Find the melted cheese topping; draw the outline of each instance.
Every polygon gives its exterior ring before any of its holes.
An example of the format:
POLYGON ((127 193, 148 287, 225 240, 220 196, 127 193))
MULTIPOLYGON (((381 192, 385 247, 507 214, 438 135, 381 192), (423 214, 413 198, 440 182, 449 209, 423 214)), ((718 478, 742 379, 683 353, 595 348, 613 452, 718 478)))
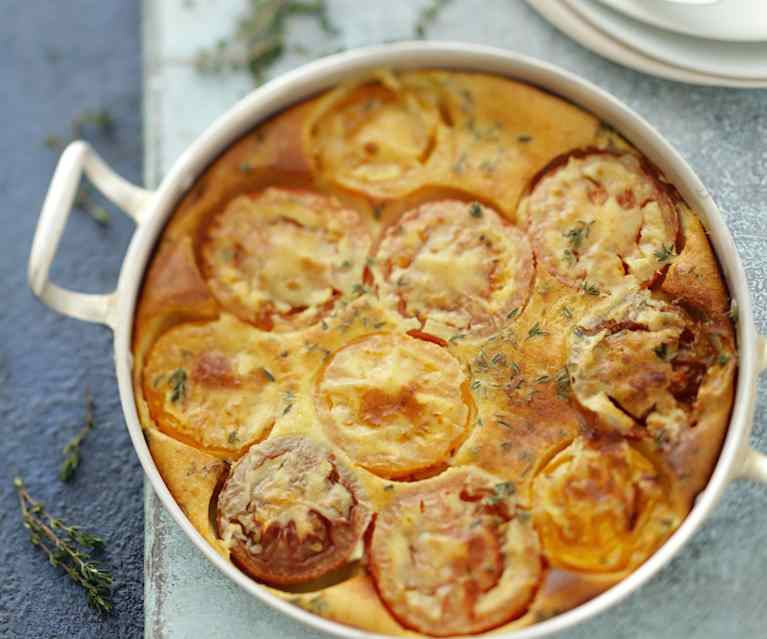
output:
POLYGON ((640 284, 649 282, 659 270, 672 261, 676 250, 678 221, 676 212, 671 203, 652 178, 643 172, 635 156, 600 153, 581 157, 571 156, 563 166, 544 175, 520 208, 520 215, 528 225, 537 256, 547 269, 570 285, 581 286, 584 282, 607 290, 621 283, 627 275, 640 284))
POLYGON ((365 191, 373 195, 384 196, 404 193, 416 187, 423 180, 430 154, 438 134, 439 114, 434 91, 404 81, 390 73, 382 73, 377 82, 354 86, 332 93, 320 102, 312 130, 313 146, 316 150, 316 160, 319 170, 346 187, 365 191))
POLYGON ((533 274, 532 254, 526 237, 517 229, 503 222, 495 211, 476 203, 469 204, 450 200, 424 205, 405 214, 398 223, 387 229, 378 250, 375 271, 381 284, 381 298, 404 316, 418 318, 427 331, 449 336, 458 331, 485 334, 497 331, 505 322, 512 309, 519 311, 527 299, 533 274))
POLYGON ((263 445, 254 447, 234 466, 218 499, 219 531, 225 545, 244 558, 243 562, 258 576, 268 580, 286 583, 309 576, 313 578, 335 568, 349 556, 361 538, 368 516, 359 517, 355 511, 367 512, 358 502, 359 485, 350 483, 348 470, 329 452, 308 440, 295 438, 276 438, 263 445))
POLYGON ((255 196, 242 196, 234 199, 212 223, 202 253, 208 284, 218 299, 243 319, 255 323, 261 328, 283 330, 316 322, 332 305, 337 296, 351 293, 361 281, 370 239, 357 213, 344 208, 333 198, 301 191, 270 188, 255 196))
POLYGON ((675 442, 686 428, 693 425, 691 415, 701 383, 711 374, 718 376, 732 357, 725 345, 702 335, 702 330, 679 308, 653 298, 648 290, 628 287, 613 299, 598 305, 583 319, 579 330, 571 335, 569 343, 570 358, 568 368, 573 376, 572 388, 579 402, 599 417, 607 429, 627 434, 644 427, 659 442, 675 442))
POLYGON ((466 378, 460 364, 444 349, 425 341, 404 336, 380 334, 361 339, 342 349, 332 357, 317 386, 315 400, 327 434, 357 463, 376 474, 386 477, 401 477, 443 463, 454 448, 466 436, 470 411, 466 403, 464 386, 466 378))
POLYGON ((579 438, 552 459, 534 480, 534 519, 546 556, 553 565, 570 569, 603 572, 632 568, 645 560, 679 523, 679 519, 666 502, 660 476, 650 461, 624 441, 596 447, 579 438))
POLYGON ((449 472, 405 491, 379 514, 370 547, 371 567, 381 595, 394 614, 405 626, 431 635, 440 636, 480 632, 498 625, 522 612, 529 602, 541 572, 537 537, 526 516, 517 515, 508 484, 496 484, 490 477, 467 468, 449 472))
POLYGON ((576 106, 521 83, 474 73, 420 71, 376 76, 337 88, 276 115, 223 153, 188 191, 163 233, 142 291, 132 340, 138 412, 162 477, 192 522, 219 552, 279 596, 324 617, 381 634, 459 634, 520 628, 573 608, 618 582, 658 547, 687 514, 716 463, 732 403, 737 361, 726 287, 702 225, 633 149, 576 106), (378 518, 364 557, 361 539, 374 511, 378 518))
POLYGON ((266 436, 277 418, 285 409, 285 399, 295 387, 296 379, 284 358, 280 357, 281 345, 269 335, 255 332, 233 317, 225 315, 219 321, 202 324, 182 324, 165 333, 155 344, 144 368, 143 385, 152 416, 162 431, 206 449, 233 455, 266 436))

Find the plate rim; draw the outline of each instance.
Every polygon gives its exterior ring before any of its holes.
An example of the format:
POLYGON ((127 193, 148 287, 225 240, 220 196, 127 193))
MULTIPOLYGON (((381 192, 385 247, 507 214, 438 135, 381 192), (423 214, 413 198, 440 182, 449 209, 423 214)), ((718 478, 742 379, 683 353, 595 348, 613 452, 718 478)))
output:
POLYGON ((733 88, 767 88, 767 80, 751 79, 741 79, 697 72, 667 64, 627 47, 595 27, 574 10, 561 2, 553 2, 549 0, 526 0, 527 4, 543 18, 566 36, 592 52, 613 62, 640 72, 670 80, 694 85, 733 88))
MULTIPOLYGON (((694 72, 718 77, 745 80, 767 81, 767 64, 761 62, 764 67, 762 72, 755 75, 722 69, 708 69, 695 63, 696 51, 690 51, 688 56, 683 51, 660 41, 659 46, 660 53, 656 53, 656 48, 651 45, 655 40, 652 32, 657 32, 661 40, 666 37, 675 37, 673 33, 636 20, 620 12, 601 6, 601 0, 563 0, 561 1, 597 30, 620 43, 624 47, 661 63, 694 72), (613 22, 625 23, 627 28, 618 35, 613 36, 611 26, 613 22), (675 53, 679 52, 680 61, 676 62, 675 53), (649 46, 643 46, 643 42, 647 42, 649 46)), ((759 61, 767 60, 767 41, 760 43, 729 43, 730 46, 760 46, 759 61)), ((708 41, 715 46, 727 46, 728 43, 717 41, 708 41)), ((704 45, 707 40, 693 39, 704 45)), ((690 39, 689 35, 681 35, 686 39, 690 39)))
POLYGON ((596 0, 599 2, 616 11, 624 14, 636 20, 664 30, 682 34, 696 38, 735 43, 746 43, 767 42, 767 23, 764 28, 764 33, 749 35, 744 34, 738 35, 724 35, 715 31, 709 31, 705 32, 697 31, 682 24, 666 22, 645 11, 641 4, 636 6, 623 0, 596 0))

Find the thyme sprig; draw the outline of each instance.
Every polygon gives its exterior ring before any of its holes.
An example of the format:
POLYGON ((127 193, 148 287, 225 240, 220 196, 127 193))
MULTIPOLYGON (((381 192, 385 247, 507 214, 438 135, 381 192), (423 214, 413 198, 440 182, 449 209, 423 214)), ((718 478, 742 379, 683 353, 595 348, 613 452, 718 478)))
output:
POLYGON ((219 73, 225 70, 247 70, 257 84, 263 82, 266 71, 284 53, 286 41, 286 23, 290 17, 301 15, 316 18, 321 29, 328 35, 337 35, 337 30, 330 20, 325 0, 250 0, 249 11, 240 19, 237 29, 229 40, 220 40, 214 48, 201 51, 197 56, 195 63, 198 70, 205 73, 219 73))
POLYGON ((42 503, 32 498, 20 477, 16 477, 13 481, 18 497, 23 525, 29 532, 31 543, 41 549, 48 559, 51 565, 62 569, 74 583, 84 589, 89 605, 101 614, 107 614, 112 611, 111 591, 113 580, 112 575, 97 561, 91 555, 104 549, 105 543, 102 538, 84 531, 80 527, 68 525, 60 519, 49 514, 45 509, 42 503))
POLYGON ((59 472, 59 477, 62 481, 67 482, 71 480, 80 464, 81 456, 80 446, 85 438, 95 426, 94 414, 94 403, 90 390, 86 388, 85 401, 85 416, 83 425, 76 435, 69 440, 62 450, 65 458, 60 467, 59 472))
MULTIPOLYGON (((53 151, 60 152, 68 144, 76 139, 87 137, 89 132, 94 132, 102 137, 113 138, 116 128, 116 122, 110 111, 104 107, 96 109, 85 109, 73 118, 71 122, 71 134, 68 139, 52 133, 45 137, 44 144, 53 151)), ((74 207, 90 217, 101 226, 108 226, 111 220, 110 214, 106 208, 97 203, 95 199, 96 192, 90 184, 84 182, 77 191, 74 203, 74 207)))
POLYGON ((415 25, 415 34, 417 38, 425 38, 428 30, 436 21, 442 12, 453 0, 432 0, 420 13, 415 25))

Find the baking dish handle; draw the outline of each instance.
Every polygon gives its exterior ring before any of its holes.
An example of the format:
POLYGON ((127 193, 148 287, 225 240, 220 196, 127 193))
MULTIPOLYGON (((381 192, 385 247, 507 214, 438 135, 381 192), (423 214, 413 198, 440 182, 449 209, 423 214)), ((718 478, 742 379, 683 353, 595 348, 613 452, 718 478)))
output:
MULTIPOLYGON (((746 443, 744 448, 743 457, 737 477, 752 480, 767 484, 767 455, 761 453, 746 443)), ((758 352, 761 359, 760 364, 760 369, 763 373, 767 368, 767 337, 763 336, 759 336, 758 341, 758 352)))
POLYGON ((28 268, 28 282, 34 293, 46 304, 60 313, 83 320, 101 323, 112 326, 112 310, 116 294, 87 294, 65 289, 50 281, 49 272, 68 218, 75 200, 83 173, 104 196, 135 220, 138 225, 141 221, 141 215, 152 196, 151 192, 131 184, 112 171, 87 143, 75 140, 64 150, 58 163, 43 205, 33 241, 28 268))

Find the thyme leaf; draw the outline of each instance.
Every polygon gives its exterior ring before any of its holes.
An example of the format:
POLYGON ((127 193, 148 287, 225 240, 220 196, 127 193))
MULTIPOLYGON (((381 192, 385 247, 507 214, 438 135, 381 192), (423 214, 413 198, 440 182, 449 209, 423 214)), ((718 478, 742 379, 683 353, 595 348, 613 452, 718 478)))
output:
POLYGON ((595 221, 588 222, 588 223, 581 220, 578 220, 575 227, 570 229, 563 234, 567 239, 572 249, 576 250, 579 249, 584 239, 589 237, 591 228, 595 221))
POLYGON ((175 370, 168 380, 168 384, 172 390, 170 400, 173 403, 185 400, 187 392, 187 373, 185 369, 180 368, 175 370))
POLYGON ((536 322, 529 330, 527 340, 532 339, 536 337, 542 337, 549 334, 541 327, 540 322, 536 322))
POLYGON ((663 263, 667 261, 676 255, 675 249, 673 243, 668 245, 662 245, 662 247, 654 252, 655 256, 659 262, 663 263))
POLYGON ((590 283, 585 279, 581 286, 582 291, 589 295, 596 296, 600 296, 600 290, 598 286, 594 283, 590 283))

